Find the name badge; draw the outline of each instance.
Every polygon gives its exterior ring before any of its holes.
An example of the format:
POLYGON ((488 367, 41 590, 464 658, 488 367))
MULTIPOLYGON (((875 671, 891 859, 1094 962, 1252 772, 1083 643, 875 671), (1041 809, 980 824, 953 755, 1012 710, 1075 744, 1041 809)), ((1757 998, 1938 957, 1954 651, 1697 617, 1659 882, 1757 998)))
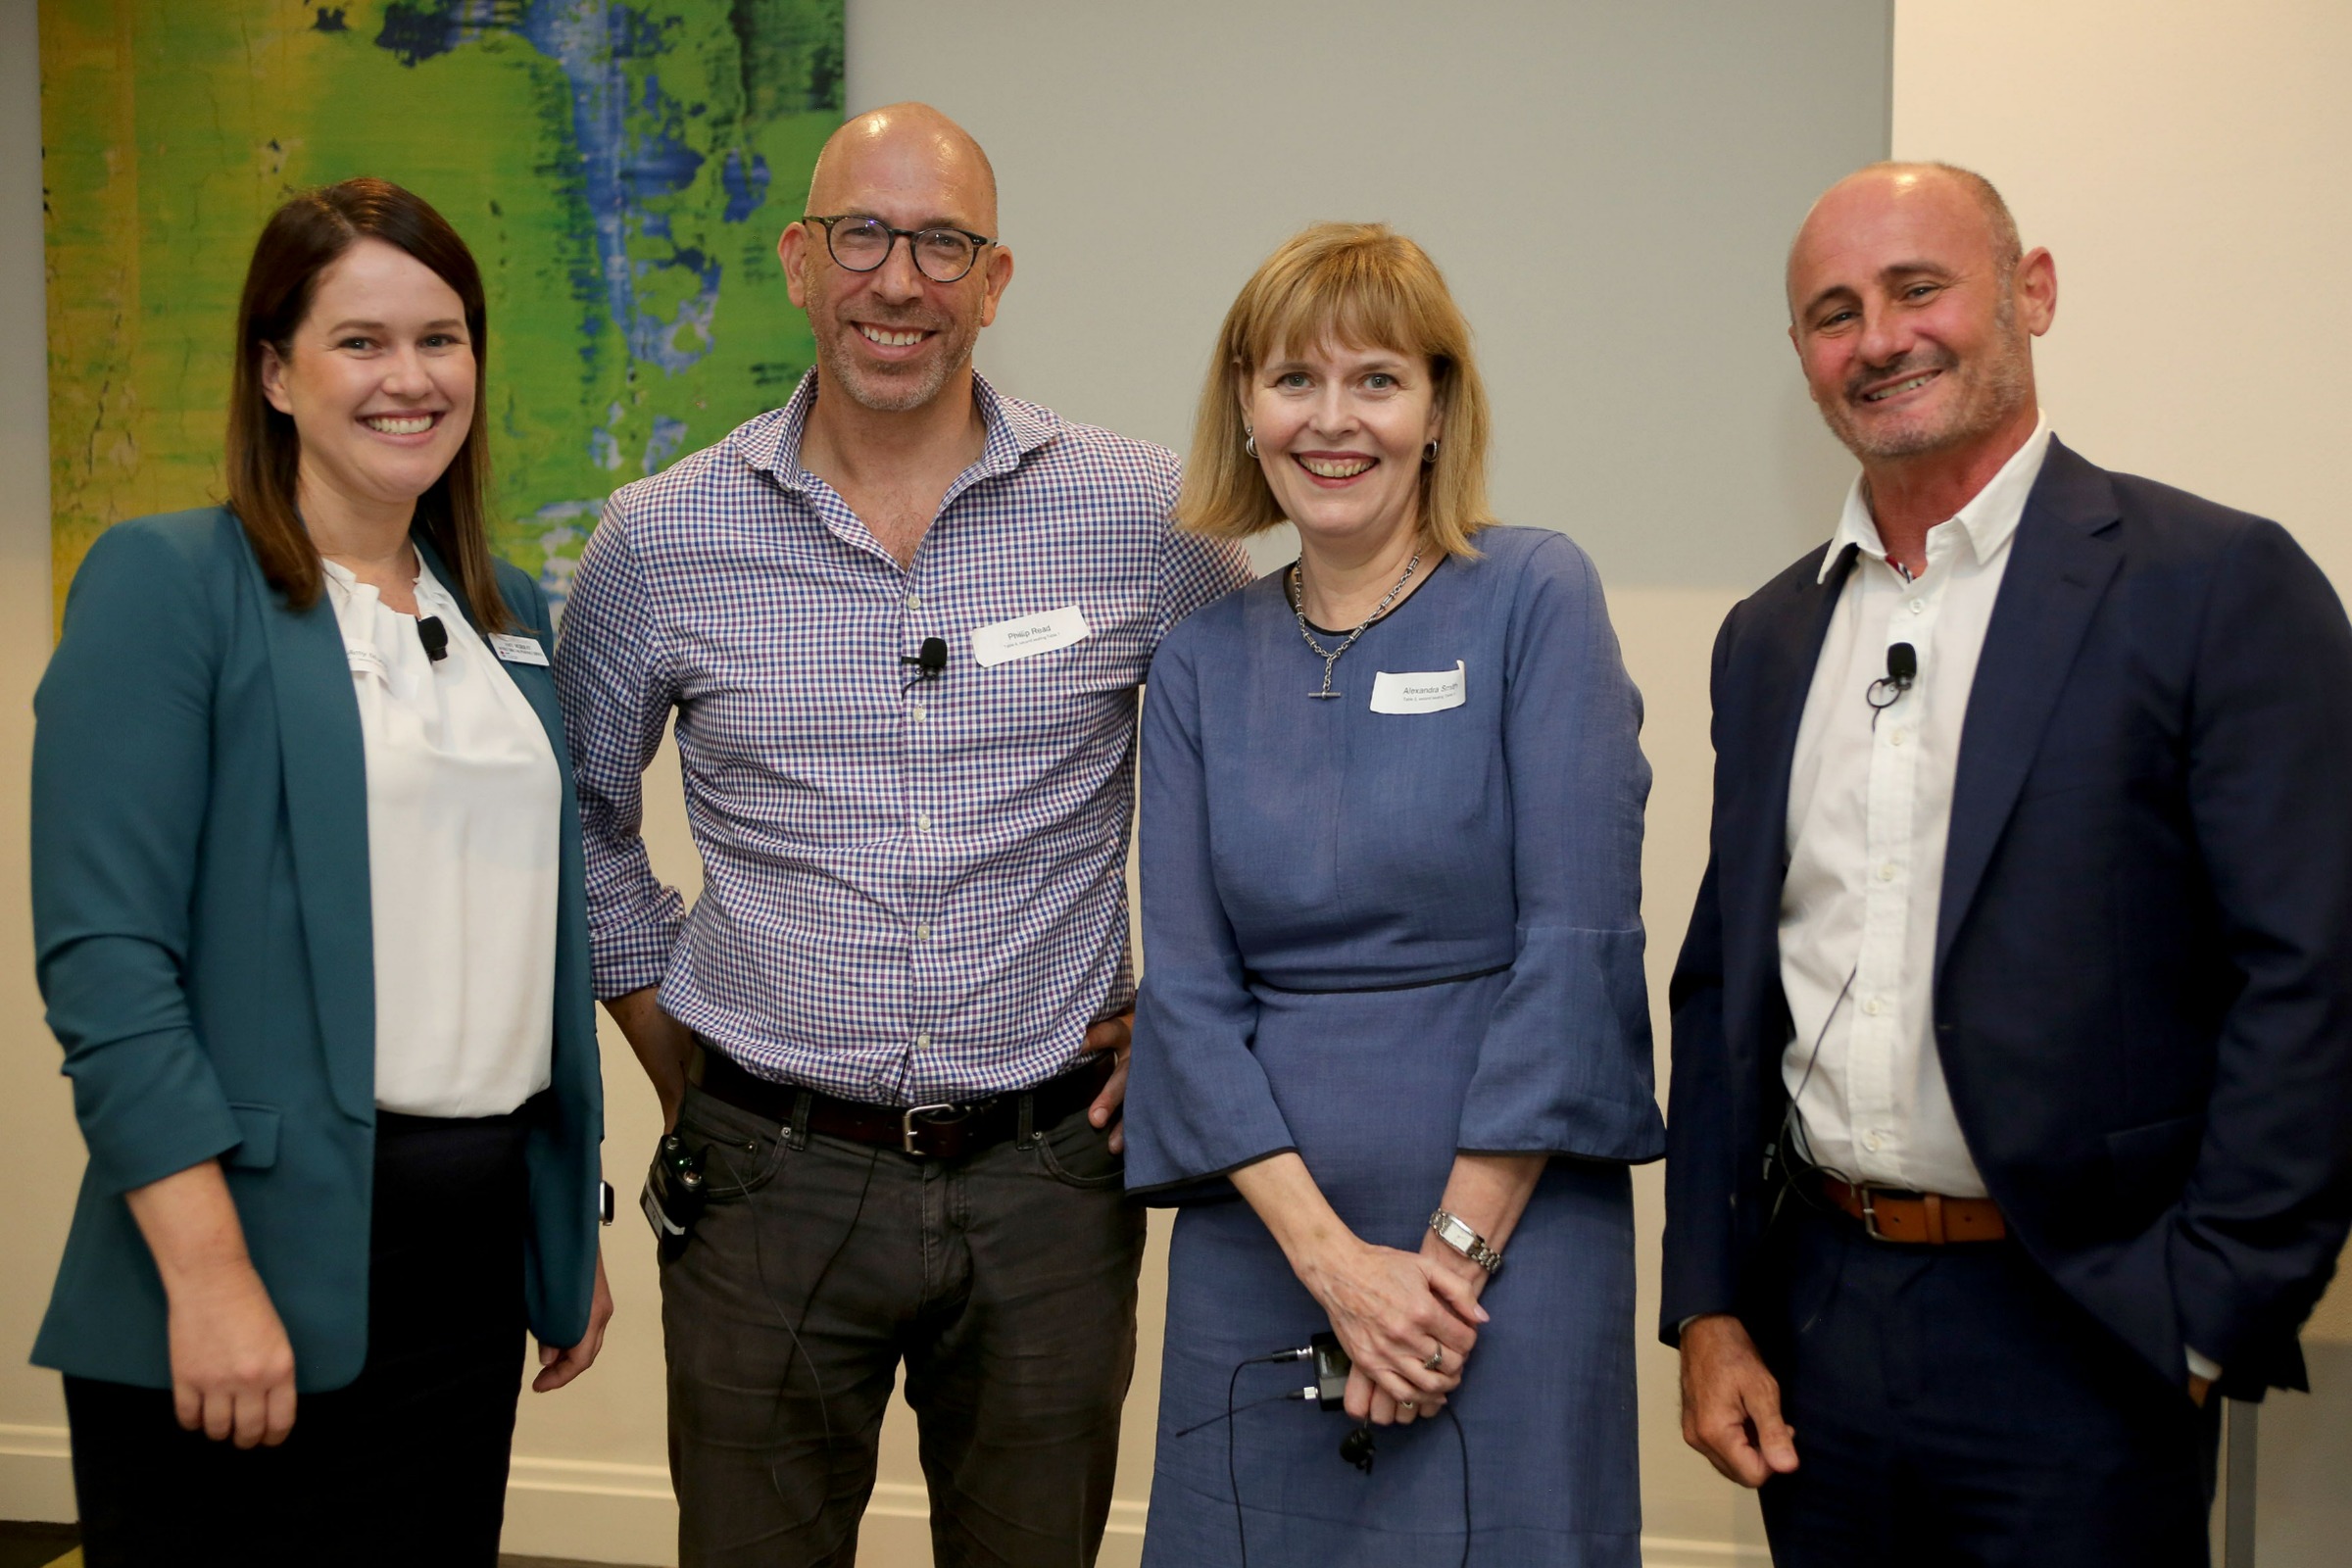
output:
POLYGON ((377 650, 371 647, 346 644, 346 652, 350 669, 356 674, 371 674, 389 683, 390 676, 387 662, 377 650))
POLYGON ((1377 673, 1369 710, 1376 713, 1412 714, 1432 712, 1458 708, 1466 702, 1466 665, 1459 660, 1451 671, 1393 673, 1384 671, 1377 673))
POLYGON ((973 658, 982 667, 993 667, 1012 661, 1069 647, 1087 638, 1092 633, 1079 606, 1074 603, 1055 610, 975 628, 972 634, 973 658))
POLYGON ((525 635, 490 634, 488 641, 496 655, 504 662, 546 667, 550 664, 545 651, 536 639, 525 635))

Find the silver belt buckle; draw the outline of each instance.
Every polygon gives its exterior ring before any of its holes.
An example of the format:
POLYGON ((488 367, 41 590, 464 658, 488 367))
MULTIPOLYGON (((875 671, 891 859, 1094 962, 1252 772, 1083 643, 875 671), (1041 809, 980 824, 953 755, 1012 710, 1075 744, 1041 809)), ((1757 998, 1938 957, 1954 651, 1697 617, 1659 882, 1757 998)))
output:
POLYGON ((1866 1236, 1875 1241, 1885 1242, 1888 1240, 1878 1228, 1872 1188, 1866 1185, 1856 1187, 1862 1208, 1866 1236))
POLYGON ((903 1152, 909 1156, 924 1157, 924 1152, 917 1147, 917 1135, 916 1118, 938 1112, 958 1112, 952 1120, 960 1120, 963 1107, 955 1102, 936 1102, 906 1108, 902 1117, 903 1152))

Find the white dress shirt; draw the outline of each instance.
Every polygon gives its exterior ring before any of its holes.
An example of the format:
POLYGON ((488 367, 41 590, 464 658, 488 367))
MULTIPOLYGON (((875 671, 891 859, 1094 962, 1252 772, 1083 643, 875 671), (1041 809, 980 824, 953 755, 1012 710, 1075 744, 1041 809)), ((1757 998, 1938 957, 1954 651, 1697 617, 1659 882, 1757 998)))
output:
POLYGON ((417 634, 418 618, 395 612, 345 568, 325 562, 327 588, 351 663, 365 745, 376 1016, 376 1103, 386 1110, 441 1117, 476 1117, 510 1112, 551 1082, 562 778, 542 722, 454 599, 420 560, 415 593, 421 615, 438 617, 448 636, 446 659, 430 661, 417 634))
POLYGON ((1807 1158, 1855 1182, 1964 1199, 1987 1193, 1955 1116, 1934 1035, 1933 966, 1955 770, 1974 676, 2018 523, 2048 450, 2051 430, 2045 416, 2022 448, 1955 516, 1929 529, 1924 572, 1914 581, 1887 561, 1859 476, 1820 567, 1825 578, 1848 545, 1858 549, 1816 665, 1793 754, 1787 824, 1788 856, 1780 917, 1781 975, 1795 1028, 1782 1062, 1807 1158), (1888 648, 1900 642, 1916 650, 1917 675, 1910 687, 1875 712, 1866 694, 1888 670, 1888 648))

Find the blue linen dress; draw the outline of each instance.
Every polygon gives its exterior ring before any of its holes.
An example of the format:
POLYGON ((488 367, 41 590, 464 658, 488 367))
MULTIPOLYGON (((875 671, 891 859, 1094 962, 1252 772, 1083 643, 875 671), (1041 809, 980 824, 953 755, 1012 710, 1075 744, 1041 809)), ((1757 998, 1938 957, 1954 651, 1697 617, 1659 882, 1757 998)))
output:
POLYGON ((1276 573, 1201 609, 1167 639, 1152 665, 1142 726, 1141 863, 1145 962, 1126 1118, 1128 1186, 1148 1201, 1182 1205, 1173 1239, 1157 1450, 1144 1562, 1171 1568, 1242 1562, 1231 1475, 1239 1478, 1249 1564, 1448 1565, 1461 1560, 1467 1491, 1473 1563, 1639 1565, 1631 1163, 1661 1154, 1639 916, 1639 851, 1649 773, 1639 750, 1640 699, 1626 675, 1590 560, 1551 530, 1494 527, 1476 536, 1480 559, 1450 558, 1339 662, 1329 702, 1276 573), (1300 1363, 1244 1367, 1234 1388, 1230 1464, 1225 1416, 1235 1366, 1327 1330, 1329 1322, 1225 1173, 1293 1149, 1358 1237, 1416 1250, 1457 1151, 1553 1153, 1483 1302, 1492 1312, 1452 1401, 1462 1439, 1443 1416, 1382 1431, 1369 1477, 1338 1457, 1348 1419, 1267 1396, 1313 1381, 1300 1363), (1376 674, 1452 675, 1460 664, 1462 704, 1407 713, 1372 711, 1376 674))

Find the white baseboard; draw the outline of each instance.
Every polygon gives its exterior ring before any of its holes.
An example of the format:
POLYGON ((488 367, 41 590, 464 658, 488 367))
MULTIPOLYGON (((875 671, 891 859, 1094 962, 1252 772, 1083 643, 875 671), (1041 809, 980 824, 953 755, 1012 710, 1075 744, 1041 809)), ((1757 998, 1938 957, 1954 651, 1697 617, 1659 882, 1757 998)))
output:
MULTIPOLYGON (((675 1562, 676 1508, 665 1466, 515 1456, 512 1461, 503 1547, 510 1552, 614 1564, 668 1565, 675 1562)), ((60 1426, 0 1424, 0 1518, 68 1521, 75 1517, 67 1430, 60 1426)), ((879 1565, 928 1564, 927 1497, 920 1484, 885 1483, 876 1484, 861 1530, 860 1558, 879 1565)), ((1763 1568, 1770 1560, 1763 1548, 1720 1542, 1648 1537, 1643 1542, 1644 1568, 1763 1568)), ((1140 1560, 1148 1505, 1138 1498, 1113 1501, 1101 1559, 1102 1568, 1133 1568, 1140 1560)))
POLYGON ((1644 1568, 1769 1568, 1770 1554, 1764 1546, 1706 1540, 1665 1538, 1644 1535, 1642 1549, 1644 1568))
POLYGON ((13 1520, 70 1522, 77 1517, 73 1486, 67 1429, 61 1426, 0 1424, 0 1516, 13 1520))

